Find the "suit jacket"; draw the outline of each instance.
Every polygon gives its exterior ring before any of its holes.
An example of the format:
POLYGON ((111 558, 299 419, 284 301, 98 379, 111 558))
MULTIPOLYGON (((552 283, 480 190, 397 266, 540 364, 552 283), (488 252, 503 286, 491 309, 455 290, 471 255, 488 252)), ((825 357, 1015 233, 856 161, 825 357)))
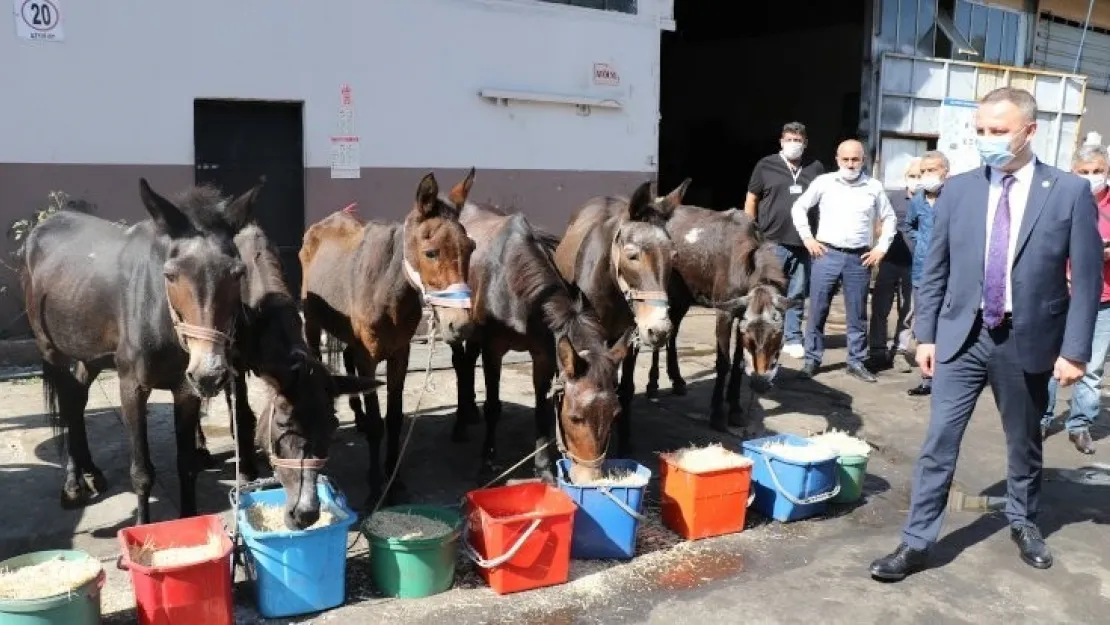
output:
MULTIPOLYGON (((1087 180, 1037 161, 1011 267, 1013 339, 1017 340, 1024 371, 1032 373, 1051 371, 1058 356, 1085 363, 1089 361, 1095 321, 1101 293, 1102 245, 1097 226, 1097 208, 1087 180), (1069 296, 1066 273, 1069 257, 1072 264, 1072 290, 1069 296)), ((986 166, 948 179, 935 207, 935 222, 919 291, 914 331, 919 343, 935 344, 937 362, 948 362, 960 354, 974 328, 983 297, 989 174, 986 166)))

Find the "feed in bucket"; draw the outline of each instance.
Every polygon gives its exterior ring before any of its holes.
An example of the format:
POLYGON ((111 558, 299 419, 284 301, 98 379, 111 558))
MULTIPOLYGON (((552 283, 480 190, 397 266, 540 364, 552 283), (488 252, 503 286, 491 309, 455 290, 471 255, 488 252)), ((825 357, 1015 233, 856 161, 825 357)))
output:
POLYGON ((222 556, 223 548, 220 536, 214 533, 210 533, 207 540, 204 544, 185 547, 174 547, 158 548, 153 540, 149 539, 140 545, 134 544, 129 545, 129 554, 131 561, 147 567, 177 567, 207 562, 222 556))
MULTIPOLYGON (((290 531, 285 523, 285 506, 260 503, 256 503, 246 510, 247 519, 252 528, 260 532, 273 532, 290 531)), ((332 525, 336 520, 336 513, 328 507, 321 507, 318 521, 304 530, 315 529, 332 525)))
POLYGON ((650 480, 634 471, 617 469, 603 475, 597 479, 580 482, 574 482, 575 486, 592 487, 619 487, 634 488, 646 486, 650 480))
POLYGON ((64 559, 61 555, 44 562, 11 570, 0 571, 0 599, 22 601, 41 599, 66 594, 72 592, 96 578, 103 571, 100 562, 90 557, 81 559, 64 559))
POLYGON ((826 432, 809 437, 810 441, 816 445, 824 447, 841 456, 847 456, 868 457, 872 447, 865 441, 850 435, 846 432, 833 429, 826 432))
POLYGON ((673 452, 662 454, 666 459, 679 468, 690 473, 703 473, 751 466, 752 462, 749 458, 725 448, 720 443, 715 443, 702 447, 692 446, 680 449, 673 452))
POLYGON ((763 451, 787 460, 802 463, 819 462, 831 459, 836 456, 835 452, 828 447, 819 445, 795 445, 781 441, 771 441, 762 446, 763 451))
POLYGON ((366 531, 376 536, 401 540, 431 539, 445 536, 452 532, 452 527, 440 520, 421 515, 386 510, 377 512, 371 516, 366 527, 366 531))

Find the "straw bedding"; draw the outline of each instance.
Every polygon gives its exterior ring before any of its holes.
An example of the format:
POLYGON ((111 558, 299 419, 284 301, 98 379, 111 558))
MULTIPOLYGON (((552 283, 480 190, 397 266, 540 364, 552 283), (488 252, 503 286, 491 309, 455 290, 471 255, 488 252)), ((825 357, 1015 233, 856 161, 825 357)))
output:
POLYGON ((189 546, 158 548, 154 543, 149 541, 141 545, 129 545, 129 551, 130 559, 138 564, 149 567, 173 567, 199 563, 221 557, 222 553, 220 536, 214 533, 210 533, 205 544, 189 546))
POLYGON ((808 439, 814 443, 831 450, 839 456, 853 456, 868 457, 871 450, 870 445, 865 441, 842 431, 833 429, 824 433, 812 436, 808 439))
POLYGON ((69 593, 86 583, 96 578, 102 570, 101 564, 93 558, 87 558, 75 560, 65 560, 59 557, 42 563, 13 570, 0 570, 0 600, 30 600, 41 599, 69 593))
MULTIPOLYGON (((246 510, 247 520, 251 527, 260 532, 275 532, 288 531, 285 522, 285 510, 283 506, 259 503, 251 506, 246 510)), ((312 525, 305 529, 317 529, 331 525, 336 522, 337 516, 333 510, 326 506, 321 508, 319 519, 312 525)))
POLYGON ((725 448, 718 442, 704 447, 689 447, 680 449, 664 455, 673 463, 683 470, 692 473, 703 473, 727 469, 751 466, 752 462, 749 458, 725 448))

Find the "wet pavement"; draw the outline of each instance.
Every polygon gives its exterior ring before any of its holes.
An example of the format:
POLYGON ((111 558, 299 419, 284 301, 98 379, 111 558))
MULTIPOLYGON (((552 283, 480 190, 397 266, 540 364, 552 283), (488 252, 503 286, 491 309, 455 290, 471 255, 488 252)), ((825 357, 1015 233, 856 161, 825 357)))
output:
MULTIPOLYGON (((586 623, 1105 623, 1110 599, 1110 551, 1105 546, 1110 515, 1110 446, 1092 457, 1080 456, 1059 433, 1047 441, 1043 529, 1056 555, 1056 566, 1039 572, 1020 563, 1000 513, 989 511, 990 498, 1004 495, 1005 446, 992 400, 985 396, 968 430, 954 488, 958 496, 934 558, 936 567, 898 584, 877 584, 865 574, 869 561, 894 547, 907 508, 910 473, 927 421, 927 400, 907 397, 905 390, 916 384, 916 375, 884 371, 876 385, 859 382, 843 374, 843 330, 831 323, 829 359, 814 381, 795 377, 799 362, 787 359, 775 390, 751 402, 751 427, 722 438, 708 428, 708 403, 713 381, 713 316, 698 310, 683 324, 679 341, 682 369, 690 390, 685 397, 672 396, 664 373, 658 402, 643 398, 649 358, 641 354, 633 419, 638 461, 657 472, 656 452, 719 440, 735 448, 745 436, 784 431, 803 435, 834 427, 854 432, 877 447, 869 463, 862 503, 832 508, 828 517, 785 524, 765 521, 752 511, 745 532, 687 543, 660 524, 656 478, 649 486, 646 502, 649 520, 641 527, 636 558, 628 562, 573 561, 569 584, 505 596, 493 594, 470 563, 460 562, 454 589, 420 601, 380 598, 370 583, 365 539, 358 539, 349 553, 346 606, 325 613, 286 620, 261 621, 244 584, 237 588, 238 623, 525 623, 551 625, 586 623)), ((94 458, 111 483, 108 493, 84 510, 62 511, 58 499, 62 478, 54 440, 42 414, 40 383, 25 376, 0 383, 0 490, 9 501, 0 507, 0 558, 44 548, 81 548, 104 560, 110 576, 103 600, 108 623, 134 623, 133 600, 127 577, 115 569, 116 531, 132 523, 135 500, 129 489, 127 441, 117 410, 118 394, 114 377, 107 373, 93 386, 87 422, 94 458)), ((422 403, 401 475, 415 501, 448 504, 485 481, 478 471, 483 426, 472 426, 468 443, 450 441, 456 389, 446 348, 433 354, 433 390, 420 397, 428 351, 416 345, 406 391, 405 412, 422 403)), ((517 355, 504 366, 502 394, 504 413, 498 433, 499 460, 505 468, 529 452, 533 444, 530 364, 517 355)), ((172 407, 165 392, 151 397, 150 439, 157 470, 153 515, 156 520, 175 518, 178 497, 173 458, 172 407)), ((223 465, 202 475, 197 488, 202 512, 217 512, 229 519, 227 496, 233 474, 226 409, 221 401, 211 403, 204 425, 212 452, 223 465)), ((329 473, 354 503, 366 498, 366 450, 345 401, 339 401, 343 423, 329 462, 329 473)), ((253 405, 262 406, 258 387, 252 386, 253 405)), ((1103 420, 1095 438, 1110 435, 1103 420)), ((529 464, 513 475, 528 478, 529 464)))

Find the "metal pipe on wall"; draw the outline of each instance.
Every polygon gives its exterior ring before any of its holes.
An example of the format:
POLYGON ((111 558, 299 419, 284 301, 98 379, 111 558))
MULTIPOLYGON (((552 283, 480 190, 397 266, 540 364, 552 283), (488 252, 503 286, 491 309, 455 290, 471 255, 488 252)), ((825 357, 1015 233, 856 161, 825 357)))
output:
POLYGON ((1095 0, 1089 0, 1088 9, 1083 27, 1083 31, 1079 42, 1074 66, 1073 73, 1078 73, 1083 49, 1087 33, 1089 28, 1091 16, 1095 0))

